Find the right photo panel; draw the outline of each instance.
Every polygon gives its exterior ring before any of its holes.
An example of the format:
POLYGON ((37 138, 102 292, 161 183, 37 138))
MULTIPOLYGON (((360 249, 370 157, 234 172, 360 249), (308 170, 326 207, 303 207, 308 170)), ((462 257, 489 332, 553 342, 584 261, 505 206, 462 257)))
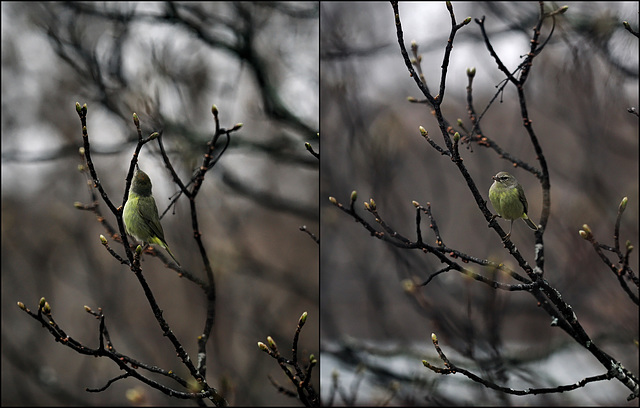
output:
POLYGON ((321 215, 320 276, 320 377, 322 406, 527 405, 599 405, 638 406, 638 365, 639 316, 638 273, 639 180, 638 113, 638 2, 585 3, 499 2, 320 2, 320 209, 321 215))

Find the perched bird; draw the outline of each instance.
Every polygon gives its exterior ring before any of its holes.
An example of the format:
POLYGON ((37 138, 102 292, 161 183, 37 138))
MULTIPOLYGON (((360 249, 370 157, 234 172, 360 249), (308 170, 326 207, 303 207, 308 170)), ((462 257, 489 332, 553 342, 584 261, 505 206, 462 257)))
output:
POLYGON ((492 177, 494 181, 489 190, 489 198, 495 210, 500 217, 511 221, 510 229, 505 238, 510 236, 514 219, 522 218, 525 223, 533 230, 538 230, 537 226, 534 224, 528 216, 528 204, 522 187, 514 176, 506 172, 500 172, 492 177))
POLYGON ((152 192, 152 184, 148 175, 144 172, 137 168, 132 182, 127 201, 124 207, 123 216, 125 227, 127 233, 143 243, 156 244, 164 248, 178 265, 180 264, 170 250, 165 240, 162 226, 160 221, 156 204, 152 192))

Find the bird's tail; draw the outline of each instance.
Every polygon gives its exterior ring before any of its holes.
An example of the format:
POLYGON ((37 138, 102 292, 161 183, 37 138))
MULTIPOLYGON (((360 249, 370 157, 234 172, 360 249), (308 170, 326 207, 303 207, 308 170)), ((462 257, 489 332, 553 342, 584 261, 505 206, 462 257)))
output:
POLYGON ((167 252, 173 259, 179 267, 180 266, 181 266, 169 248, 167 244, 162 240, 157 238, 153 240, 153 243, 157 244, 163 247, 167 252))
POLYGON ((526 224, 533 230, 538 230, 538 227, 530 220, 526 214, 524 214, 523 219, 526 224))

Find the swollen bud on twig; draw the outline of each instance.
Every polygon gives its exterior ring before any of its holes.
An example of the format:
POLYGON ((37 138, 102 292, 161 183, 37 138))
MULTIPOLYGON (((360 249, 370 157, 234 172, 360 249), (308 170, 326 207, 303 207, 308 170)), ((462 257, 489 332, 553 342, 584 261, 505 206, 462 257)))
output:
POLYGON ((46 302, 46 301, 45 297, 42 297, 39 302, 39 306, 40 308, 44 307, 44 306, 46 302))
POLYGON ((468 77, 471 78, 473 78, 474 77, 476 73, 476 68, 474 67, 470 67, 472 68, 467 68, 466 72, 468 77))
POLYGON ((564 14, 568 9, 568 6, 566 5, 564 6, 563 6, 558 9, 552 11, 547 14, 547 16, 552 16, 564 14))
POLYGON ((139 122, 139 118, 137 114, 137 113, 134 112, 133 115, 133 121, 136 127, 139 127, 140 123, 139 122))
POLYGON ((213 104, 211 109, 213 114, 213 115, 217 117, 218 115, 218 109, 216 105, 214 104, 213 104))
POLYGON ((137 246, 135 251, 137 255, 140 255, 142 252, 142 247, 143 246, 139 245, 137 246))
POLYGON ((454 139, 453 137, 455 143, 458 143, 460 139, 460 135, 459 132, 455 132, 454 137, 454 139))
POLYGON ((331 197, 330 195, 329 200, 332 204, 337 205, 337 201, 332 195, 331 197))
POLYGON ((418 202, 414 200, 413 202, 412 200, 412 204, 417 208, 421 206, 420 205, 419 202, 418 202))
POLYGON ((350 199, 351 203, 355 202, 357 199, 357 191, 355 190, 353 190, 351 194, 350 199))
POLYGON ((263 351, 268 352, 269 350, 267 346, 262 342, 259 342, 257 343, 259 348, 263 351))
POLYGON ((25 303, 23 303, 19 301, 18 300, 17 304, 22 310, 26 310, 26 308, 24 304, 25 303))
POLYGON ((436 335, 434 334, 436 333, 432 333, 431 336, 432 342, 437 342, 438 340, 436 335))
POLYGON ((451 2, 452 1, 446 1, 446 6, 449 12, 452 13, 453 13, 453 8, 451 2))
POLYGON ((620 203, 619 207, 619 211, 621 212, 625 210, 628 200, 628 198, 624 196, 620 203))
POLYGON ((428 133, 424 127, 422 126, 420 126, 419 129, 422 136, 425 137, 429 134, 428 133))
POLYGON ((105 236, 101 234, 99 237, 101 242, 103 245, 107 244, 107 240, 105 236))
POLYGON ((307 317, 307 313, 305 310, 301 316, 298 324, 301 326, 305 324, 307 317))
POLYGON ((276 349, 277 351, 277 345, 271 336, 267 336, 267 341, 269 345, 270 348, 275 351, 276 349))
POLYGON ((159 133, 158 132, 154 132, 149 136, 149 140, 153 140, 159 137, 159 133))
POLYGON ((581 231, 580 229, 579 232, 580 236, 585 239, 588 240, 592 239, 593 235, 591 230, 589 226, 587 224, 583 224, 581 231))

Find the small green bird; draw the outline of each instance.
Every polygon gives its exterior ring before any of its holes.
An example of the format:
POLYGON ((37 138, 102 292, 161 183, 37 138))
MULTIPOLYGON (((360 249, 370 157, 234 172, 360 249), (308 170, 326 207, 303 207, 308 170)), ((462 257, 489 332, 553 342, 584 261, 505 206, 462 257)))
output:
POLYGON ((125 227, 127 233, 143 243, 156 244, 164 248, 178 265, 180 264, 170 250, 165 240, 163 230, 160 221, 156 204, 152 192, 152 185, 149 176, 138 168, 137 168, 132 182, 127 201, 124 207, 123 216, 125 227))
POLYGON ((537 226, 530 219, 527 214, 528 210, 528 204, 522 187, 514 176, 506 172, 500 172, 492 177, 494 181, 489 190, 489 198, 495 210, 500 217, 511 221, 510 230, 506 237, 510 236, 514 219, 522 218, 525 223, 533 230, 538 230, 537 226))

